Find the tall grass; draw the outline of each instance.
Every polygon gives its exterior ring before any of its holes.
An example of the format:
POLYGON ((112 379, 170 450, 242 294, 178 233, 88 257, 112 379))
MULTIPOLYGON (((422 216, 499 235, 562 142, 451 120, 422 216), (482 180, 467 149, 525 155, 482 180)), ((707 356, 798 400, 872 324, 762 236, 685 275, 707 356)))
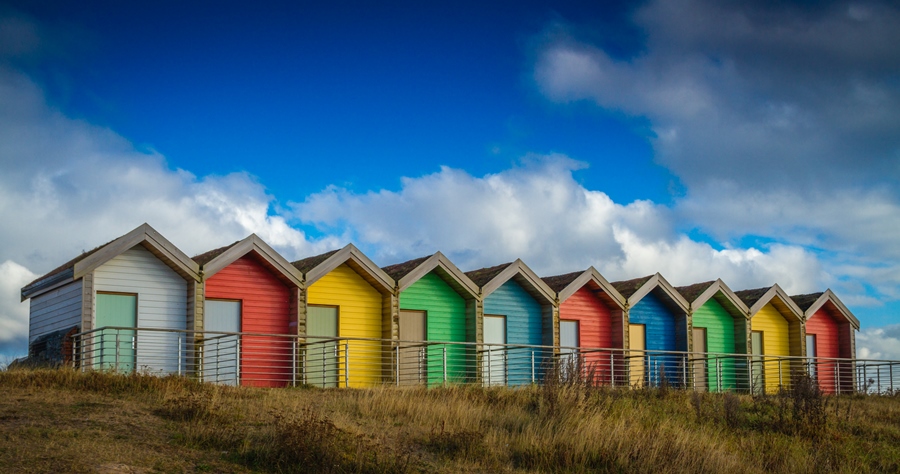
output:
MULTIPOLYGON (((71 400, 70 419, 57 420, 60 425, 79 426, 84 398, 120 401, 109 409, 142 412, 147 424, 159 424, 159 436, 182 451, 218 458, 216 470, 245 469, 268 472, 707 472, 900 472, 900 397, 864 396, 825 397, 812 384, 773 396, 697 393, 668 389, 616 390, 550 377, 546 385, 513 389, 465 386, 353 389, 254 389, 206 385, 182 378, 74 372, 68 369, 0 372, 0 390, 5 396, 27 398, 37 407, 54 400, 71 400)), ((0 436, 0 466, 11 450, 0 436)), ((157 470, 179 470, 162 464, 157 470)), ((17 450, 20 459, 28 456, 17 450)))

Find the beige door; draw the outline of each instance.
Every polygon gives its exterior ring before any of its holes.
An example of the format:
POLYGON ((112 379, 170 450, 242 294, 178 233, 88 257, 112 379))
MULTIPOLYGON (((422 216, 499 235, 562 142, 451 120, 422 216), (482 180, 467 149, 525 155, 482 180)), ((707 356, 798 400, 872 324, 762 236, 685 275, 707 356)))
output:
POLYGON ((398 371, 399 369, 399 383, 407 385, 425 383, 427 374, 426 365, 426 348, 424 343, 427 339, 426 326, 426 311, 416 311, 400 310, 399 335, 400 342, 398 371))
POLYGON ((646 347, 645 338, 645 325, 641 324, 629 324, 629 349, 630 347, 629 359, 630 385, 640 387, 644 386, 645 366, 645 355, 644 351, 646 347))
POLYGON ((751 367, 751 389, 753 393, 762 393, 765 387, 765 374, 763 338, 763 331, 751 331, 751 352, 752 356, 751 367))
POLYGON ((707 346, 707 332, 706 328, 696 327, 692 329, 693 341, 692 368, 693 372, 694 388, 697 390, 707 390, 707 356, 704 354, 708 351, 707 346))

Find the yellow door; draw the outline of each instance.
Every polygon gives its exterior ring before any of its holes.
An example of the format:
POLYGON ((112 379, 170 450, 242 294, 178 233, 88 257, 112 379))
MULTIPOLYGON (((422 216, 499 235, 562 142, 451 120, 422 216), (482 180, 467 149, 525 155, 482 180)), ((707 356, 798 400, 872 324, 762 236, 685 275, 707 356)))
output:
POLYGON ((645 325, 641 324, 629 324, 629 346, 630 350, 629 357, 630 380, 629 382, 631 386, 642 387, 644 384, 645 368, 645 355, 644 351, 646 347, 645 332, 645 325))

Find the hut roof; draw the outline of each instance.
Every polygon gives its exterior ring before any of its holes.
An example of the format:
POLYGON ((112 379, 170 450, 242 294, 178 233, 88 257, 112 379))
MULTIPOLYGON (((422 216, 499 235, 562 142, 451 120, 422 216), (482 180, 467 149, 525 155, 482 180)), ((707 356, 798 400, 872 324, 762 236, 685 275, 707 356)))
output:
POLYGON ((678 287, 674 288, 690 303, 693 302, 711 286, 717 282, 714 281, 707 281, 709 282, 696 283, 691 285, 678 287))
POLYGON ((327 260, 330 257, 340 251, 340 249, 338 249, 315 256, 308 257, 303 259, 292 262, 292 265, 305 274, 327 260))
POLYGON ((764 287, 755 289, 742 290, 734 292, 748 307, 751 307, 771 289, 771 287, 764 287))
POLYGON ((650 275, 648 276, 629 280, 613 282, 611 284, 622 296, 628 299, 653 277, 655 275, 650 275))
POLYGON ((232 244, 211 250, 193 257, 192 259, 198 264, 202 266, 208 263, 220 255, 236 245, 241 241, 237 241, 232 244))
POLYGON ((510 262, 490 267, 484 268, 467 272, 464 273, 479 287, 482 287, 502 272, 515 262, 510 262))
POLYGON ((383 267, 381 268, 392 278, 398 281, 417 268, 423 263, 432 257, 429 255, 404 262, 383 267))
POLYGON ((554 291, 558 293, 564 289, 585 272, 583 271, 579 271, 560 275, 546 277, 542 277, 542 280, 554 291))
POLYGON ((800 295, 791 296, 791 298, 797 305, 802 311, 806 312, 825 292, 818 292, 815 293, 800 295))

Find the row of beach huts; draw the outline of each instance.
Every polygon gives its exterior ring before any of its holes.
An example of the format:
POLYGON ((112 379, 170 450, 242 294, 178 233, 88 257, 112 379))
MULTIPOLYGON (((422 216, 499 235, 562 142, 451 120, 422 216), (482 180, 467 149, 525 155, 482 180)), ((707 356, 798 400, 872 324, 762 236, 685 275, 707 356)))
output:
POLYGON ((440 382, 452 381, 513 385, 541 382, 550 361, 569 363, 568 371, 590 371, 590 376, 603 383, 637 385, 665 382, 712 390, 777 390, 799 371, 815 376, 825 393, 854 390, 855 335, 860 323, 832 291, 790 297, 778 286, 733 292, 721 279, 675 288, 660 274, 610 283, 594 267, 563 275, 539 277, 522 260, 464 273, 441 253, 380 268, 353 245, 290 263, 256 235, 190 258, 146 223, 111 242, 84 253, 30 283, 21 290, 22 301, 30 300, 29 359, 61 364, 200 375, 207 380, 217 380, 224 367, 230 367, 225 382, 259 386, 311 385, 364 387, 387 383, 440 382))

